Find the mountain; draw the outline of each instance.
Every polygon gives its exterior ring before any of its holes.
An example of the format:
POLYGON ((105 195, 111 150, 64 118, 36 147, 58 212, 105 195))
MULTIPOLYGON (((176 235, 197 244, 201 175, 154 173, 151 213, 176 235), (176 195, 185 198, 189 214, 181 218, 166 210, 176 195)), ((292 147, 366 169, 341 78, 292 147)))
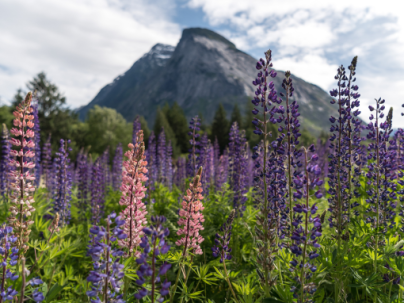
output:
MULTIPOLYGON (((238 103, 241 108, 245 107, 254 94, 255 88, 252 83, 257 73, 255 66, 257 60, 236 48, 234 44, 222 36, 210 30, 199 28, 188 28, 183 31, 182 36, 176 47, 160 44, 155 45, 151 50, 133 64, 131 68, 124 74, 116 78, 112 83, 105 86, 88 105, 79 109, 79 118, 84 119, 89 109, 96 105, 114 108, 124 116, 128 121, 132 121, 136 115, 143 115, 151 126, 153 125, 157 108, 176 101, 183 109, 188 119, 197 114, 202 114, 206 122, 211 122, 218 105, 222 103, 228 114, 232 111, 234 104, 238 103)), ((331 97, 328 93, 319 87, 292 75, 295 90, 293 99, 299 103, 303 127, 317 134, 322 130, 326 130, 329 126, 329 116, 337 110, 329 102, 331 97)), ((282 92, 281 84, 284 77, 284 72, 278 70, 278 75, 273 81, 278 92, 282 92)), ((274 62, 276 66, 276 55, 274 62)))

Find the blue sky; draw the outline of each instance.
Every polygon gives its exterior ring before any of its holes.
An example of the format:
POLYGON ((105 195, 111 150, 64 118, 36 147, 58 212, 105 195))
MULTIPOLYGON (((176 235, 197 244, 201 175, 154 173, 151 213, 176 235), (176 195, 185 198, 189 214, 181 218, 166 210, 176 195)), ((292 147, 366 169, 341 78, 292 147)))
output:
POLYGON ((353 56, 358 55, 357 80, 360 89, 363 118, 368 116, 367 106, 377 97, 385 98, 387 103, 395 109, 394 127, 404 127, 404 119, 400 119, 401 105, 404 101, 404 5, 397 1, 362 1, 342 0, 338 1, 298 0, 281 1, 267 0, 75 0, 64 1, 43 0, 1 0, 0 5, 0 102, 8 103, 16 91, 40 71, 45 71, 50 79, 59 86, 67 98, 68 104, 73 108, 86 104, 94 97, 101 87, 110 82, 118 75, 123 73, 156 43, 176 44, 180 38, 182 29, 188 27, 204 27, 217 31, 236 44, 238 48, 258 58, 269 48, 273 50, 274 68, 282 70, 290 70, 294 74, 327 90, 335 87, 334 76, 339 65, 348 66, 353 56))

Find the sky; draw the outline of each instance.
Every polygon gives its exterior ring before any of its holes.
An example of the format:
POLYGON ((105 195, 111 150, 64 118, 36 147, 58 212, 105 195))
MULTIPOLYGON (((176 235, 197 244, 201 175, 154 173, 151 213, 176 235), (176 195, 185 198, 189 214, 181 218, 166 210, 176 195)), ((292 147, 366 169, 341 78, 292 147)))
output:
POLYGON ((72 0, 66 1, 43 0, 0 0, 0 104, 8 104, 19 87, 25 89, 25 84, 41 71, 45 72, 50 80, 57 85, 66 97, 69 107, 76 108, 90 102, 102 87, 124 72, 156 43, 163 43, 175 46, 179 40, 183 29, 189 27, 203 27, 216 31, 234 43, 240 49, 258 59, 268 49, 272 49, 274 69, 289 70, 295 75, 328 91, 336 86, 335 75, 339 65, 348 66, 354 56, 358 56, 357 75, 361 104, 362 118, 366 120, 369 115, 368 105, 374 103, 375 98, 385 98, 387 106, 394 107, 393 127, 404 127, 404 118, 400 115, 404 101, 404 2, 387 0, 383 1, 341 0, 337 1, 299 0, 280 1, 270 0, 72 0))

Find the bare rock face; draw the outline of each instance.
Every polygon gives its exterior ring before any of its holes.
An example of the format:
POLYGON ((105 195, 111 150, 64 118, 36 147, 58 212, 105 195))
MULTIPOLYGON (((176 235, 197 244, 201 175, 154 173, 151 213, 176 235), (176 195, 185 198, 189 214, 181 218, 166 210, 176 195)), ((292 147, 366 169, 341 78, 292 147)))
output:
MULTIPOLYGON (((252 83, 257 73, 255 66, 257 60, 236 48, 234 44, 215 32, 206 29, 196 28, 184 29, 181 39, 175 48, 169 45, 157 44, 146 54, 141 58, 123 75, 116 78, 112 83, 105 86, 89 104, 78 111, 82 120, 90 108, 96 105, 114 108, 130 121, 137 115, 144 115, 150 126, 153 124, 157 108, 176 101, 184 110, 188 118, 201 113, 207 123, 211 121, 219 103, 223 104, 226 111, 231 112, 235 104, 239 104, 240 108, 244 108, 254 94, 255 88, 252 83)), ((316 86, 292 75, 295 91, 293 99, 299 103, 303 126, 317 134, 329 126, 328 117, 335 111, 329 102, 331 98, 328 93, 316 86)), ((281 83, 284 77, 284 72, 278 70, 278 76, 273 80, 277 91, 282 92, 281 83)), ((276 67, 276 57, 273 63, 276 67)))

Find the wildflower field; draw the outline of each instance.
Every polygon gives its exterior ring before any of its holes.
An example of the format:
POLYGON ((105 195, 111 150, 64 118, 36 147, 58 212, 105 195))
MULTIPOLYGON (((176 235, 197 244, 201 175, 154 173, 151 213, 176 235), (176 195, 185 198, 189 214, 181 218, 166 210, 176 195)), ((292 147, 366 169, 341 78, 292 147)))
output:
POLYGON ((163 133, 149 136, 146 148, 139 119, 134 120, 132 142, 120 142, 112 158, 107 150, 95 159, 83 148, 74 163, 70 157, 70 139, 60 140, 60 150, 52 156, 50 136, 42 147, 39 138, 41 124, 34 96, 30 92, 15 109, 13 127, 9 130, 3 125, 0 170, 0 302, 102 302, 106 303, 143 302, 275 303, 280 302, 404 302, 404 243, 403 236, 404 130, 392 130, 392 109, 385 114, 385 100, 378 98, 370 107, 370 123, 366 124, 360 119, 358 87, 355 83, 356 56, 346 70, 341 64, 335 77, 337 88, 330 92, 330 101, 335 107, 335 115, 330 118, 329 139, 307 146, 300 144, 299 101, 293 98, 294 88, 290 72, 286 72, 282 92, 277 92, 271 79, 278 75, 273 69, 270 49, 256 64, 257 78, 252 80, 257 89, 252 101, 254 133, 262 138, 258 146, 248 146, 244 131, 235 123, 231 126, 228 145, 222 152, 217 141, 211 142, 201 128, 198 115, 189 122, 189 154, 174 158, 172 146, 163 133), (275 124, 277 129, 276 137, 271 132, 275 124))

